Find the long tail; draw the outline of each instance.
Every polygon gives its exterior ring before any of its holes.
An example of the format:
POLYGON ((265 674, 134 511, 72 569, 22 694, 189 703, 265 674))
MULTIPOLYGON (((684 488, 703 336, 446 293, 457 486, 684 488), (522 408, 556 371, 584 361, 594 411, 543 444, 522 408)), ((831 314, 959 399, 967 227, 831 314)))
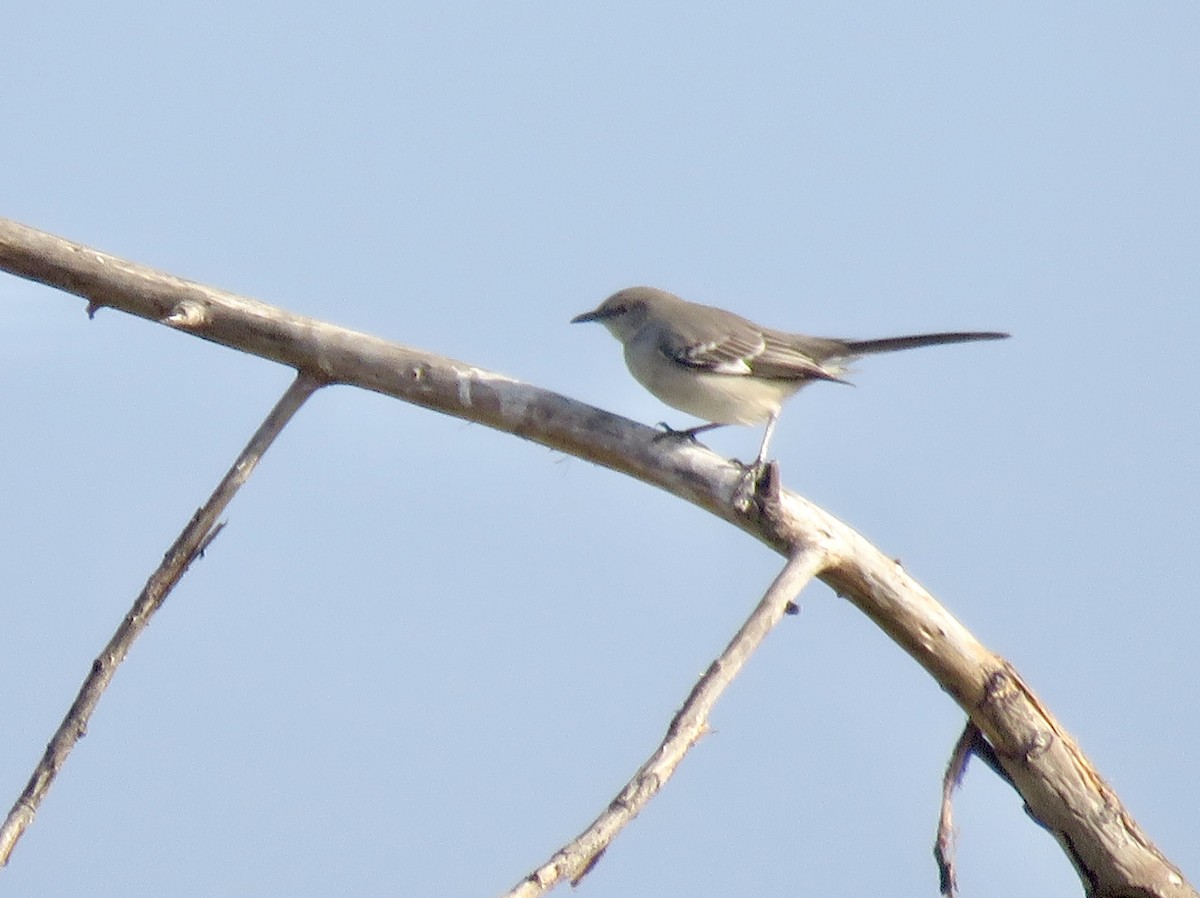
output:
POLYGON ((1008 338, 1011 334, 1000 332, 946 332, 856 341, 849 340, 843 341, 848 351, 847 355, 864 355, 897 351, 926 346, 1002 339, 1008 338))

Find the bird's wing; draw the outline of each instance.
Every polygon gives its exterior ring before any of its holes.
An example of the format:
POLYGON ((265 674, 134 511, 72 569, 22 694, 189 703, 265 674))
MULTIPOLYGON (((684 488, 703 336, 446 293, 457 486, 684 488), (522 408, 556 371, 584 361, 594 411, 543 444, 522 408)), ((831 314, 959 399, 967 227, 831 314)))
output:
POLYGON ((817 359, 836 355, 834 344, 843 345, 838 341, 823 341, 816 338, 804 338, 760 328, 739 317, 731 315, 706 327, 696 328, 685 334, 675 331, 661 335, 659 349, 669 358, 688 367, 720 374, 787 380, 839 380, 836 369, 825 369, 817 359), (805 339, 815 341, 811 348, 804 345, 805 339))
POLYGON ((760 377, 791 379, 816 379, 847 383, 838 376, 843 370, 841 365, 833 363, 847 354, 845 344, 838 340, 763 330, 764 350, 752 363, 754 373, 760 377))

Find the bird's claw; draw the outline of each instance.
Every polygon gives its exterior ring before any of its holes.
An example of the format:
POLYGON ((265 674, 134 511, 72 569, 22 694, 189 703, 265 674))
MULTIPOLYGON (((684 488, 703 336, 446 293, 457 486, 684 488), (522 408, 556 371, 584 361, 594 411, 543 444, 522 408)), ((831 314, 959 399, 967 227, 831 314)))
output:
POLYGON ((733 497, 735 506, 742 508, 749 508, 758 492, 760 483, 766 470, 766 466, 760 462, 748 464, 732 458, 732 462, 743 470, 733 497))
POLYGON ((736 459, 730 460, 743 470, 733 494, 734 506, 744 511, 757 504, 762 511, 779 501, 780 482, 777 463, 761 460, 748 464, 736 459))
POLYGON ((661 421, 655 425, 663 430, 652 439, 656 442, 664 439, 673 438, 681 438, 693 443, 698 443, 697 430, 693 428, 689 429, 677 429, 673 428, 665 422, 661 421))

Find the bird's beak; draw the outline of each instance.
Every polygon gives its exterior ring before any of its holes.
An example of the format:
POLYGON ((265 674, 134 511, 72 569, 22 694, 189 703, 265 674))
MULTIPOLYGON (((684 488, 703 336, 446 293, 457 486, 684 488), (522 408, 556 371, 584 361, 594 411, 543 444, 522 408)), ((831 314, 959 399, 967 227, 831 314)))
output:
POLYGON ((580 323, 602 321, 607 318, 612 317, 613 313, 598 308, 594 310, 577 315, 570 320, 570 323, 580 323))

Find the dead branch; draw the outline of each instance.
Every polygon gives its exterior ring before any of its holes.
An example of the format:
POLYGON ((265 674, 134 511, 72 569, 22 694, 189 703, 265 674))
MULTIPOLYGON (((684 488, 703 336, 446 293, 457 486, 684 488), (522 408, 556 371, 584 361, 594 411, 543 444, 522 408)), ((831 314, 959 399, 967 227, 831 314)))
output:
POLYGON ((13 806, 0 829, 0 865, 5 865, 19 839, 32 822, 41 803, 77 741, 85 735, 92 713, 133 644, 195 559, 205 550, 220 529, 217 519, 247 480, 270 445, 307 399, 322 384, 302 373, 292 383, 244 448, 205 504, 197 511, 165 555, 104 649, 93 662, 74 702, 50 741, 24 790, 13 806))
POLYGON ((575 886, 590 871, 616 836, 665 784, 685 755, 708 731, 708 717, 713 706, 769 632, 784 616, 788 604, 819 571, 825 559, 820 546, 814 545, 801 550, 789 560, 747 620, 720 655, 702 676, 672 720, 662 743, 597 819, 581 834, 562 848, 548 861, 506 893, 504 898, 537 898, 565 879, 575 886))

